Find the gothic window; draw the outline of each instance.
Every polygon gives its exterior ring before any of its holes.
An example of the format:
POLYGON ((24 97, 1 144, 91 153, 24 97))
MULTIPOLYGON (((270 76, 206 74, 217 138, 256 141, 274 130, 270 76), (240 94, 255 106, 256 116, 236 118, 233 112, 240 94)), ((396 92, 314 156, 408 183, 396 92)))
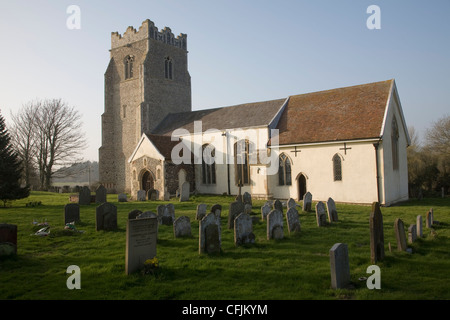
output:
POLYGON ((234 147, 235 173, 235 182, 237 186, 240 182, 244 185, 250 183, 250 178, 249 155, 249 140, 240 140, 235 143, 234 147))
POLYGON ((173 62, 171 58, 170 57, 166 57, 165 60, 165 78, 168 79, 173 79, 173 62))
POLYGON ((398 170, 399 168, 399 148, 398 144, 399 134, 397 122, 395 117, 394 116, 392 123, 391 135, 392 155, 393 170, 398 170))
POLYGON ((279 181, 279 185, 290 185, 292 184, 291 177, 291 166, 289 158, 283 153, 279 156, 279 164, 278 173, 279 181))
POLYGON ((125 59, 124 63, 125 67, 125 79, 129 79, 133 77, 133 69, 134 57, 130 56, 127 56, 125 59))
POLYGON ((214 161, 215 153, 215 149, 212 145, 208 144, 206 144, 202 146, 202 180, 203 184, 215 184, 216 182, 215 162, 214 161))
POLYGON ((342 181, 342 166, 341 157, 337 154, 335 154, 332 159, 333 165, 333 169, 334 181, 342 181))

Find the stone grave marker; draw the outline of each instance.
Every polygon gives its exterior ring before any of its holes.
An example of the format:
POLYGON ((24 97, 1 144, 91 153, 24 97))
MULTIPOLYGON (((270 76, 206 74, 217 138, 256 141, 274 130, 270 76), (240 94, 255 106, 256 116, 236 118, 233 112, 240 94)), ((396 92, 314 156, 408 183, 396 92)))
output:
POLYGON ((150 189, 149 191, 148 189, 147 195, 147 199, 151 201, 154 201, 159 200, 159 191, 155 189, 150 189))
POLYGON ((141 213, 142 215, 142 211, 137 209, 135 209, 131 211, 128 214, 128 219, 136 219, 136 217, 140 215, 141 213))
POLYGON ((218 219, 214 213, 208 213, 199 223, 199 254, 206 253, 213 254, 220 253, 221 247, 221 238, 220 219, 218 219))
POLYGON ((396 238, 397 246, 397 250, 400 251, 406 251, 407 247, 406 240, 406 235, 403 221, 399 218, 397 218, 394 223, 394 229, 396 238))
POLYGON ((276 199, 273 203, 273 210, 278 210, 282 212, 283 214, 283 206, 280 200, 276 199))
POLYGON ((267 204, 264 204, 261 208, 261 218, 264 222, 267 218, 268 213, 269 214, 272 209, 272 206, 271 205, 266 203, 267 204))
POLYGON ((180 198, 180 202, 187 201, 189 200, 190 192, 190 183, 186 181, 186 182, 183 183, 181 187, 180 198))
POLYGON ((102 185, 101 185, 96 189, 95 198, 95 202, 98 203, 102 203, 107 202, 107 189, 102 185))
POLYGON ((267 216, 267 238, 268 240, 273 239, 281 239, 284 237, 283 224, 283 212, 276 209, 273 209, 267 216))
POLYGON ((286 213, 286 219, 287 223, 288 231, 291 235, 291 233, 300 232, 301 227, 300 225, 299 214, 295 206, 293 206, 288 209, 286 213))
POLYGON ((289 198, 289 200, 287 202, 287 209, 288 209, 292 207, 296 208, 297 205, 294 199, 293 198, 289 198))
POLYGON ((326 213, 325 204, 321 201, 319 201, 315 206, 316 216, 317 226, 321 227, 326 225, 326 213))
POLYGON ((334 222, 338 221, 338 216, 335 203, 333 199, 330 196, 327 201, 327 210, 329 222, 334 222))
POLYGON ((173 205, 171 206, 167 205, 161 205, 157 206, 159 224, 165 225, 169 225, 169 226, 173 225, 175 219, 175 215, 173 207, 173 205))
POLYGON ((91 194, 90 190, 87 186, 83 186, 79 193, 79 204, 82 205, 89 205, 91 201, 91 194))
POLYGON ((372 209, 369 220, 370 232, 370 241, 371 259, 371 263, 375 264, 376 263, 383 260, 385 255, 384 250, 384 241, 383 220, 381 210, 378 202, 374 202, 372 205, 372 209))
POLYGON ((245 191, 242 198, 245 205, 246 204, 250 204, 248 205, 252 206, 252 198, 250 193, 246 192, 245 191))
POLYGON ((146 201, 146 191, 144 190, 138 190, 137 195, 137 201, 146 201))
POLYGON ((13 224, 4 223, 0 223, 0 257, 3 256, 16 255, 17 253, 17 225, 13 224))
POLYGON ((157 214, 151 211, 146 211, 136 216, 136 219, 153 218, 157 218, 158 217, 157 214))
POLYGON ((106 202, 96 207, 96 231, 103 230, 109 231, 118 229, 117 228, 117 207, 110 203, 106 202))
POLYGON ((64 225, 68 224, 66 223, 76 222, 80 221, 80 209, 79 204, 73 203, 69 203, 64 206, 64 225))
POLYGON ((126 237, 126 258, 125 264, 126 274, 130 274, 138 270, 144 266, 144 262, 148 259, 152 259, 156 256, 157 230, 158 223, 156 218, 144 218, 142 219, 133 219, 127 220, 126 237))
POLYGON ((420 215, 418 215, 416 219, 416 224, 417 236, 419 237, 423 237, 423 225, 422 216, 420 215))
POLYGON ((432 208, 431 210, 427 212, 426 217, 426 226, 427 228, 431 228, 433 224, 433 213, 432 208))
POLYGON ((408 229, 408 242, 411 243, 415 242, 417 239, 417 228, 416 224, 411 224, 408 229))
POLYGON ((215 214, 218 219, 220 220, 221 216, 222 206, 219 204, 214 204, 211 208, 211 212, 215 214))
POLYGON ((350 271, 348 253, 348 248, 347 244, 341 243, 336 243, 330 250, 330 259, 331 281, 331 287, 334 289, 339 289, 346 288, 350 283, 350 271))
POLYGON ((302 210, 306 212, 311 211, 312 201, 312 194, 310 192, 306 192, 303 198, 303 205, 302 210))
POLYGON ((118 202, 127 202, 127 195, 125 193, 122 193, 118 194, 118 202))
POLYGON ((244 213, 251 214, 252 212, 252 205, 248 203, 244 203, 244 213))
POLYGON ((241 213, 235 218, 234 227, 234 240, 235 246, 243 245, 249 243, 255 243, 255 236, 253 232, 253 224, 252 219, 250 215, 246 213, 241 213))
POLYGON ((237 216, 242 213, 244 213, 245 207, 244 208, 244 203, 240 201, 237 201, 230 203, 229 209, 228 222, 228 227, 229 229, 233 229, 234 227, 234 221, 237 216))
POLYGON ((202 220, 206 214, 207 212, 207 205, 205 204, 198 204, 197 207, 196 216, 196 220, 202 220))
POLYGON ((186 216, 180 216, 174 221, 173 226, 174 234, 175 238, 184 237, 190 237, 192 236, 190 218, 186 216))

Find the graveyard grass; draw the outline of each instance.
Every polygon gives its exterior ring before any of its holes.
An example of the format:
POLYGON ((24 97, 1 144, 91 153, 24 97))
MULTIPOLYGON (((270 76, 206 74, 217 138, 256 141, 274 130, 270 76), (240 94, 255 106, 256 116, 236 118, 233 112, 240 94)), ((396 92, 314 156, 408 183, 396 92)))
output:
MULTIPOLYGON (((182 203, 173 198, 176 217, 187 215, 191 218, 192 238, 174 238, 172 226, 159 225, 157 247, 158 271, 153 274, 136 273, 126 276, 125 268, 126 223, 128 212, 134 209, 156 211, 156 206, 168 201, 118 202, 117 195, 108 195, 107 200, 118 207, 118 231, 95 231, 95 204, 80 206, 81 222, 75 226, 85 233, 75 233, 64 229, 64 206, 68 201, 68 195, 43 192, 32 192, 29 198, 13 202, 10 207, 0 209, 0 223, 18 224, 18 255, 0 259, 0 299, 110 299, 114 300, 131 299, 221 300, 226 299, 276 300, 381 299, 450 299, 450 283, 447 278, 450 265, 450 198, 413 200, 391 207, 382 207, 385 243, 385 260, 377 263, 381 271, 381 289, 369 290, 361 277, 371 277, 366 271, 370 264, 369 218, 371 206, 336 204, 339 221, 319 228, 316 223, 315 212, 302 212, 299 206, 301 230, 298 234, 288 235, 284 211, 284 240, 266 240, 266 221, 254 224, 255 244, 235 248, 233 231, 227 228, 228 208, 234 197, 197 195, 182 203), (219 255, 198 254, 198 223, 195 219, 196 209, 198 203, 206 203, 209 209, 215 202, 222 205, 222 251, 219 255), (336 242, 348 244, 351 281, 351 288, 335 290, 331 288, 329 251, 336 242), (397 217, 403 220, 406 233, 409 224, 416 224, 416 215, 423 215, 424 237, 409 245, 414 253, 398 252, 394 232, 394 222, 397 217), (69 275, 66 271, 69 265, 78 265, 81 272, 81 289, 68 290, 66 284, 69 275), (33 219, 39 222, 47 221, 51 227, 49 237, 31 235, 40 228, 32 224, 33 219), (440 222, 431 229, 425 227, 426 213, 432 207, 434 211, 434 219, 440 222), (31 207, 26 204, 39 201, 43 204, 31 207)), ((259 217, 264 200, 253 200, 253 214, 259 217)))

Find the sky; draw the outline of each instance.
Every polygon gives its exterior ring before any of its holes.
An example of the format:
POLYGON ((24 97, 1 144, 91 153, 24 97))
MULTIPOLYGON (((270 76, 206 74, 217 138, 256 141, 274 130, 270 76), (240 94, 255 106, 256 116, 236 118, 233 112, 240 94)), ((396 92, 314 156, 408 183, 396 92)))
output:
POLYGON ((98 161, 98 149, 101 145, 101 118, 104 108, 104 75, 110 58, 111 32, 124 33, 129 25, 137 29, 148 18, 160 29, 169 26, 174 34, 187 33, 188 61, 192 91, 192 109, 197 110, 283 98, 293 95, 392 79, 395 79, 407 126, 415 128, 422 140, 427 129, 438 119, 450 113, 450 0, 421 1, 409 0, 318 0, 314 1, 286 0, 162 0, 128 1, 0 0, 0 111, 7 123, 24 104, 36 99, 60 98, 80 111, 88 145, 83 154, 85 160, 98 161), (67 9, 72 5, 78 6, 79 12, 76 28, 70 27, 74 12, 67 9), (367 10, 372 4, 379 7, 379 15, 367 10), (377 22, 380 29, 368 28, 367 21, 370 25, 377 22))

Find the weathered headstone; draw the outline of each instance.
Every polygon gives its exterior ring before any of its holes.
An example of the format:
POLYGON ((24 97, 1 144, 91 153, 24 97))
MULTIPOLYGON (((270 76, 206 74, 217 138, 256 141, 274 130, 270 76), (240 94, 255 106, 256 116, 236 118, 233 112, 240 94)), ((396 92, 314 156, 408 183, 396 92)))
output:
POLYGON ((159 199, 159 191, 155 189, 150 189, 149 191, 148 189, 147 195, 147 199, 151 201, 155 201, 159 199))
POLYGON ((137 201, 146 201, 146 191, 144 190, 138 190, 137 193, 137 201))
POLYGON ((432 208, 431 210, 427 212, 426 217, 426 226, 427 228, 431 228, 433 224, 433 213, 432 208))
POLYGON ((138 270, 144 266, 144 262, 148 259, 153 259, 156 255, 157 233, 157 227, 158 223, 156 218, 146 218, 142 219, 133 219, 127 220, 126 241, 126 260, 125 264, 126 274, 130 274, 138 270))
POLYGON ((252 198, 250 194, 251 193, 245 192, 244 193, 242 199, 245 205, 246 204, 250 204, 251 207, 252 205, 252 198))
POLYGON ((180 216, 174 221, 173 226, 174 234, 175 238, 184 237, 190 237, 192 236, 190 218, 186 216, 180 216))
POLYGON ((229 209, 228 222, 228 227, 229 229, 233 229, 234 227, 234 221, 235 219, 239 214, 244 213, 245 207, 244 208, 244 203, 239 201, 235 201, 235 202, 230 203, 229 209))
POLYGON ((330 196, 327 201, 327 208, 329 223, 338 221, 338 216, 335 203, 333 199, 330 196))
POLYGON ((214 204, 211 208, 211 212, 215 214, 218 219, 222 218, 221 217, 222 207, 220 204, 214 204))
POLYGON ((250 215, 245 213, 242 213, 236 217, 234 224, 234 238, 235 246, 238 246, 249 243, 255 243, 255 236, 253 232, 253 224, 252 219, 250 215))
POLYGON ((274 209, 267 216, 267 238, 268 240, 273 239, 281 239, 284 237, 283 224, 283 215, 282 211, 281 211, 274 209))
POLYGON ((101 185, 96 189, 95 198, 95 202, 98 203, 102 203, 107 202, 107 189, 102 185, 101 185))
POLYGON ((342 289, 347 287, 350 283, 350 271, 348 253, 348 248, 347 244, 341 243, 336 243, 330 250, 330 259, 331 281, 331 287, 334 289, 342 289))
POLYGON ((157 205, 158 218, 159 224, 165 225, 169 225, 169 226, 173 225, 173 223, 175 219, 175 215, 174 210, 172 204, 172 207, 168 205, 159 205, 158 207, 157 205))
POLYGON ((422 216, 420 215, 418 215, 416 219, 416 225, 417 233, 418 237, 423 237, 423 225, 422 216))
POLYGON ((80 208, 78 204, 74 203, 69 203, 64 206, 64 225, 66 225, 68 223, 80 221, 80 208))
POLYGON ((381 210, 378 202, 374 202, 372 205, 372 209, 369 220, 370 230, 370 240, 371 258, 371 262, 374 264, 384 259, 384 241, 383 220, 381 210))
POLYGON ((127 202, 127 195, 125 193, 122 193, 118 194, 118 202, 127 202))
POLYGON ((408 242, 411 243, 415 242, 417 239, 417 228, 416 224, 411 224, 408 229, 408 242))
POLYGON ((264 222, 267 218, 268 213, 269 214, 272 209, 272 206, 268 204, 264 204, 261 208, 261 218, 264 222))
POLYGON ((287 209, 291 208, 292 207, 296 208, 297 205, 294 199, 293 198, 289 198, 287 202, 287 209))
POLYGON ((244 213, 251 214, 252 212, 252 205, 248 203, 244 203, 244 213))
POLYGON ((199 223, 199 254, 208 253, 212 254, 216 253, 220 253, 221 247, 221 240, 220 219, 218 219, 214 213, 208 213, 199 223))
POLYGON ((136 219, 153 218, 157 218, 157 214, 151 211, 147 211, 143 212, 136 216, 136 219))
POLYGON ((283 214, 283 206, 280 200, 276 199, 273 204, 273 210, 278 210, 282 212, 283 214))
POLYGON ((189 200, 190 190, 190 183, 186 181, 186 182, 183 183, 181 187, 180 198, 180 202, 184 201, 188 201, 189 200))
POLYGON ((207 205, 205 204, 198 204, 197 207, 196 216, 196 220, 202 220, 205 215, 206 215, 207 211, 207 205))
POLYGON ((82 205, 89 205, 91 201, 91 193, 89 187, 85 186, 83 186, 79 193, 79 204, 82 205))
POLYGON ((17 254, 17 225, 4 223, 0 223, 0 256, 4 256, 15 255, 17 254))
POLYGON ((136 217, 140 215, 141 213, 142 215, 142 211, 137 209, 135 209, 131 211, 128 214, 128 219, 136 219, 136 217))
POLYGON ((117 228, 117 207, 110 203, 106 202, 96 207, 96 231, 103 230, 111 231, 112 230, 116 230, 117 228))
POLYGON ((321 227, 326 225, 326 213, 325 204, 321 201, 319 201, 315 206, 316 216, 317 226, 321 227))
POLYGON ((291 233, 300 232, 301 227, 300 225, 299 214, 295 206, 293 206, 288 209, 286 213, 286 219, 287 223, 288 231, 291 235, 291 233))
POLYGON ((397 218, 394 223, 394 229, 396 238, 397 246, 397 250, 400 251, 405 251, 407 248, 406 239, 406 235, 403 221, 399 218, 397 218))
POLYGON ((302 210, 306 212, 311 211, 312 201, 312 194, 310 192, 306 192, 303 198, 303 205, 302 210))

